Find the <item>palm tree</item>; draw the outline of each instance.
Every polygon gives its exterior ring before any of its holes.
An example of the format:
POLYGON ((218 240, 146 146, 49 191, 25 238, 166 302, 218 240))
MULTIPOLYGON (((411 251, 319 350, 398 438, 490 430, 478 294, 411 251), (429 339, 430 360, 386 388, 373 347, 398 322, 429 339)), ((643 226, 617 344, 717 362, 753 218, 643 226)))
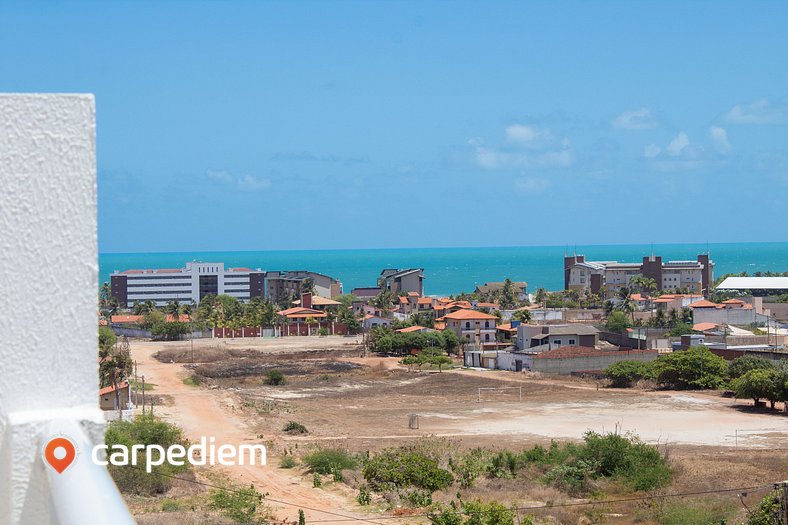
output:
POLYGON ((178 299, 171 301, 166 305, 165 309, 165 313, 171 315, 174 321, 178 323, 181 311, 181 306, 178 299))
POLYGON ((619 310, 631 314, 632 318, 632 323, 635 324, 634 313, 637 309, 637 305, 631 297, 630 290, 626 287, 621 287, 618 292, 618 297, 620 301, 616 307, 619 310))
POLYGON ((531 312, 526 309, 521 309, 516 311, 512 317, 513 320, 526 324, 531 321, 532 317, 531 312))

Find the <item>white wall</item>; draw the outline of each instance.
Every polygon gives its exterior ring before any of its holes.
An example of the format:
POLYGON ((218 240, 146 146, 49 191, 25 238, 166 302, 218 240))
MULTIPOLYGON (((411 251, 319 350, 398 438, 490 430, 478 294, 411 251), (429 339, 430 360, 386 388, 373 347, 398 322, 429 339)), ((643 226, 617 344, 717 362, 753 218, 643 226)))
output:
MULTIPOLYGON (((0 347, 0 523, 13 525, 23 523, 50 523, 50 515, 46 476, 40 457, 44 425, 57 417, 81 421, 93 439, 101 439, 102 418, 97 399, 97 282, 96 187, 94 98, 90 95, 0 95, 0 180, 3 186, 0 196, 0 306, 5 321, 0 347)), ((81 450, 80 454, 89 456, 90 450, 81 450)))

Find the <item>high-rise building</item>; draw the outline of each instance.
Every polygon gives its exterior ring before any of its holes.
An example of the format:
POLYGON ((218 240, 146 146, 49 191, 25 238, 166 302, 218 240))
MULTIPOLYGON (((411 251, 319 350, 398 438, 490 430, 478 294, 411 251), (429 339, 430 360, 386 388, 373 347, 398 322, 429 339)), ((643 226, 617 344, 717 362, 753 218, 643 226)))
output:
POLYGON ((264 273, 261 269, 254 270, 247 268, 225 268, 224 263, 200 262, 187 262, 184 268, 170 269, 136 269, 114 272, 110 277, 110 293, 122 306, 129 307, 138 302, 153 300, 158 307, 175 300, 184 303, 193 302, 197 304, 207 295, 225 294, 235 297, 241 301, 248 302, 252 297, 264 297, 264 273))
POLYGON ((600 293, 600 291, 613 292, 623 287, 629 286, 630 279, 636 275, 654 279, 657 289, 667 291, 681 289, 692 293, 708 295, 710 287, 714 283, 713 272, 714 264, 708 254, 700 254, 695 261, 663 261, 662 257, 653 255, 645 257, 639 263, 625 263, 614 261, 586 261, 584 254, 564 257, 565 290, 589 290, 594 293, 600 293))

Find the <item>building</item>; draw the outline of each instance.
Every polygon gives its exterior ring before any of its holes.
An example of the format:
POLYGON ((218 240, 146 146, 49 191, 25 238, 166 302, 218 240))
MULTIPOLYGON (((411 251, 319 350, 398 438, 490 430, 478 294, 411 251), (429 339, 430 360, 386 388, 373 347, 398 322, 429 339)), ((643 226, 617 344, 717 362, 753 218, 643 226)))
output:
POLYGON ((302 270, 295 271, 270 271, 265 273, 265 298, 277 304, 290 297, 300 297, 302 290, 302 286, 305 280, 311 279, 314 286, 314 295, 332 299, 342 294, 342 286, 340 281, 324 274, 302 270))
POLYGON ((375 297, 381 293, 381 289, 378 287, 358 287, 351 290, 351 294, 356 298, 360 300, 367 301, 375 297))
POLYGON ((714 263, 707 254, 700 254, 695 261, 663 261, 661 256, 644 256, 642 262, 626 263, 614 261, 586 261, 584 254, 564 257, 565 290, 589 290, 593 293, 611 293, 628 286, 631 278, 638 275, 654 279, 658 289, 666 291, 682 289, 692 294, 708 295, 710 288, 714 281, 713 274, 714 263))
POLYGON ((223 263, 213 262, 187 262, 184 268, 170 269, 134 269, 121 272, 115 271, 110 277, 110 294, 124 307, 131 307, 135 302, 154 301, 158 307, 173 301, 198 303, 207 295, 227 294, 247 303, 252 297, 262 297, 264 293, 264 273, 259 269, 254 270, 247 268, 225 268, 223 263))
POLYGON ((324 312, 306 307, 295 307, 277 312, 277 315, 286 319, 291 323, 304 323, 309 321, 310 319, 315 321, 325 319, 328 315, 324 312))
MULTIPOLYGON (((485 295, 490 295, 495 293, 499 293, 503 290, 505 282, 490 282, 476 287, 475 292, 476 294, 485 295)), ((512 282, 512 285, 517 298, 519 301, 523 301, 528 298, 527 289, 527 282, 512 282)))
POLYGON ((424 295, 423 285, 424 277, 423 268, 400 269, 383 269, 378 280, 378 285, 381 290, 388 290, 397 295, 401 293, 415 292, 420 296, 424 295))
POLYGON ((99 405, 102 410, 110 410, 127 409, 130 405, 130 391, 128 381, 125 380, 118 384, 116 389, 115 385, 112 385, 99 389, 99 405))
POLYGON ((598 345, 598 330, 592 326, 579 324, 543 325, 534 325, 520 324, 517 328, 517 347, 518 351, 540 352, 563 347, 572 347, 576 346, 593 348, 598 345))
POLYGON ((432 312, 435 299, 428 297, 421 297, 415 292, 410 292, 406 295, 400 296, 398 299, 398 311, 403 314, 410 315, 418 313, 432 312))
POLYGON ((496 337, 497 317, 489 314, 468 309, 461 309, 446 315, 437 321, 445 321, 445 328, 453 330, 457 335, 461 343, 463 342, 473 344, 477 346, 496 343, 496 337))
POLYGON ((739 299, 729 299, 719 304, 706 300, 695 301, 689 307, 693 313, 693 323, 698 324, 712 323, 718 325, 728 325, 747 326, 753 324, 764 324, 769 321, 770 311, 763 308, 762 297, 751 297, 749 303, 739 299))
POLYGON ((363 317, 362 324, 362 328, 365 330, 370 330, 377 327, 390 327, 392 320, 371 314, 368 314, 363 317))

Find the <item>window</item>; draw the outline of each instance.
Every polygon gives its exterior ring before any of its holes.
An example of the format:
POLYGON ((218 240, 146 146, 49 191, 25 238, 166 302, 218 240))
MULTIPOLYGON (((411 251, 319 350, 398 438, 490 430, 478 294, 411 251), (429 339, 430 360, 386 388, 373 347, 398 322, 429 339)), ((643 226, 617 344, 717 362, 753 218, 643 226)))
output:
POLYGON ((489 328, 489 321, 485 321, 485 328, 489 328))
POLYGON ((490 339, 490 334, 485 334, 485 341, 489 341, 490 339))
POLYGON ((471 327, 471 326, 470 322, 466 322, 466 329, 470 329, 471 327))
POLYGON ((559 339, 554 339, 552 344, 559 345, 561 344, 561 340, 559 339))
POLYGON ((574 345, 576 344, 576 340, 574 339, 569 339, 568 344, 570 345, 574 345))

